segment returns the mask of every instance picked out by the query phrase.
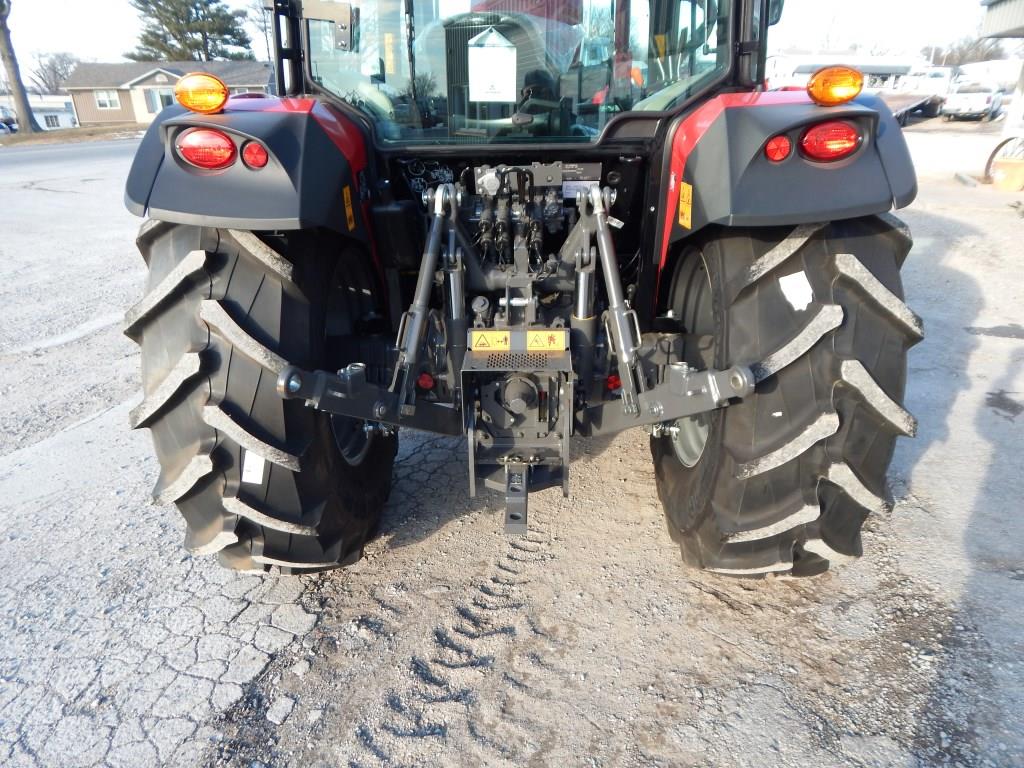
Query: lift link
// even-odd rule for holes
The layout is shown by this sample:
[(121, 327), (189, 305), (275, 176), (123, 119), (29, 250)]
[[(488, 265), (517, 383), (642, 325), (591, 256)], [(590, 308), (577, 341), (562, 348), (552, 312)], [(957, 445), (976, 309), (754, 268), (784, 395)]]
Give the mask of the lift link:
[(398, 356), (393, 378), (389, 390), (399, 397), (401, 414), (406, 415), (415, 413), (415, 380), (409, 375), (416, 367), (423, 342), (423, 337), (429, 312), (429, 304), (440, 255), (442, 240), (449, 211), (454, 209), (456, 194), (454, 184), (442, 184), (434, 190), (427, 192), (425, 199), (429, 207), (433, 208), (431, 224), (418, 275), (413, 301), (409, 309), (402, 317), (396, 341)]
[(624, 412), (628, 415), (635, 416), (639, 414), (638, 394), (645, 389), (645, 379), (639, 367), (638, 351), (641, 345), (639, 325), (635, 311), (628, 307), (620, 278), (617, 257), (609, 228), (608, 208), (613, 200), (613, 191), (608, 188), (601, 189), (595, 186), (590, 189), (590, 201), (593, 207), (596, 224), (595, 236), (609, 304), (605, 319), (605, 323), (612, 349), (616, 356), (619, 374), (622, 383), (621, 398)]

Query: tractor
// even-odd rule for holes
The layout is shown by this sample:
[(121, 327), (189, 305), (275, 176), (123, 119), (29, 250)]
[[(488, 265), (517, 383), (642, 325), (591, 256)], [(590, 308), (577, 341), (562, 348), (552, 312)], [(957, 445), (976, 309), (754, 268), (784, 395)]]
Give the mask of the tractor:
[(898, 435), (913, 436), (917, 424), (903, 406), (907, 351), (922, 335), (922, 321), (904, 304), (900, 270), (912, 244), (908, 229), (889, 212), (914, 200), (917, 180), (899, 125), (851, 67), (824, 68), (800, 91), (765, 90), (767, 35), (783, 11), (779, 0), (272, 0), (276, 94), (235, 94), (206, 72), (186, 75), (141, 142), (126, 184), (126, 206), (145, 220), (136, 241), (149, 270), (144, 297), (127, 312), (125, 333), (141, 345), (143, 400), (131, 413), (132, 427), (150, 429), (161, 469), (153, 498), (176, 505), (186, 522), (185, 547), (234, 568), (296, 572), (345, 566), (359, 560), (386, 504), (401, 430), (423, 430), (465, 440), (468, 496), (492, 489), (507, 534), (527, 533), (531, 491), (558, 487), (568, 496), (571, 442), (641, 427), (649, 433), (656, 487), (670, 535), (691, 567), (739, 577), (814, 576), (862, 554), (861, 524), (889, 508), (886, 475)]

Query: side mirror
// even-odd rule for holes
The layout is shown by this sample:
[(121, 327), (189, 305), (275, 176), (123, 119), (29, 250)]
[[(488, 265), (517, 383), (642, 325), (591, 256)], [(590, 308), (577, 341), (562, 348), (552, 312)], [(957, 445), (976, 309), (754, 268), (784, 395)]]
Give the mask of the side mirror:
[(768, 0), (768, 22), (769, 26), (775, 25), (780, 22), (783, 10), (784, 0)]

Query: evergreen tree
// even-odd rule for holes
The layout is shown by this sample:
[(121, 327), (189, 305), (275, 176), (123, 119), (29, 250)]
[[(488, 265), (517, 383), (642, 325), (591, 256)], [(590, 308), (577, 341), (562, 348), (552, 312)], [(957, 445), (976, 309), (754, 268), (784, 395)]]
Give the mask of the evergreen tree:
[(124, 55), (138, 61), (181, 60), (208, 61), (222, 59), (253, 59), (249, 36), (243, 28), (247, 13), (243, 10), (230, 10), (222, 0), (130, 0), (133, 7), (139, 12), (144, 24), (137, 49)]

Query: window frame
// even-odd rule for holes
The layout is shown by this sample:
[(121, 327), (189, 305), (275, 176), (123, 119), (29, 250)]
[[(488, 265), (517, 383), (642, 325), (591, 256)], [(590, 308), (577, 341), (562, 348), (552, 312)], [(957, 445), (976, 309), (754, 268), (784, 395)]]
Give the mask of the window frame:
[[(303, 55), (297, 68), (303, 78), (299, 88), (292, 84), (281, 90), (286, 94), (313, 93), (318, 94), (360, 122), (369, 132), (375, 147), (382, 152), (401, 151), (414, 151), (427, 156), (457, 154), (467, 151), (469, 147), (486, 147), (489, 152), (530, 149), (535, 150), (562, 150), (566, 147), (600, 149), (607, 143), (620, 140), (616, 133), (621, 126), (636, 120), (658, 126), (661, 121), (674, 119), (704, 96), (730, 84), (736, 85), (742, 68), (739, 63), (741, 58), (733, 53), (742, 36), (742, 19), (768, 0), (730, 0), (730, 10), (725, 23), (718, 28), (726, 35), (718, 44), (726, 53), (722, 66), (706, 73), (706, 78), (697, 89), (694, 83), (662, 109), (639, 110), (633, 109), (612, 115), (595, 136), (583, 141), (573, 137), (551, 137), (541, 141), (498, 141), (492, 140), (459, 142), (419, 140), (396, 140), (382, 136), (380, 122), (364, 109), (350, 103), (343, 97), (323, 84), (316, 72), (316, 57), (313, 53), (311, 22), (325, 20), (302, 14), (296, 17), (296, 28), (288, 33), (300, 36)], [(766, 48), (762, 45), (760, 53), (762, 71)], [(767, 28), (767, 13), (762, 27)]]
[[(96, 108), (100, 110), (121, 110), (120, 96), (117, 89), (98, 89), (93, 91)], [(101, 94), (106, 94), (108, 97), (101, 99)], [(113, 94), (113, 99), (108, 98), (110, 94)]]
[(60, 126), (59, 116), (51, 114), (47, 114), (43, 116), (44, 120), (44, 124), (46, 128), (59, 128)]

